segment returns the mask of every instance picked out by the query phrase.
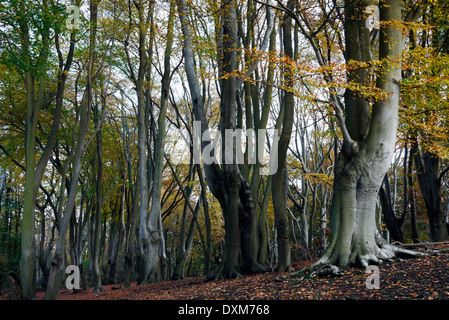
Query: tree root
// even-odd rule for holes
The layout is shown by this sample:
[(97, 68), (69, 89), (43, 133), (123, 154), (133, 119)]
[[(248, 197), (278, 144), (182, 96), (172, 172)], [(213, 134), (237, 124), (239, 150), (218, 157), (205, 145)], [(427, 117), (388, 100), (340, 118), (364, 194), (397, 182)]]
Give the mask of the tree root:
[(245, 275), (250, 274), (263, 273), (267, 271), (266, 267), (256, 261), (249, 262), (247, 266), (234, 267), (230, 268), (229, 266), (226, 267), (224, 262), (222, 261), (220, 265), (216, 269), (209, 273), (206, 278), (206, 282), (225, 279), (233, 279), (241, 277), (244, 273)]
[(340, 277), (344, 275), (344, 274), (337, 266), (327, 264), (329, 265), (324, 265), (322, 266), (317, 270), (311, 273), (310, 276), (311, 277), (317, 276), (318, 277)]
[(246, 269), (245, 274), (250, 274), (263, 273), (267, 271), (267, 268), (261, 264), (256, 261), (251, 261), (249, 264), (249, 270), (247, 270)]
[(242, 276), (235, 268), (232, 268), (232, 270), (225, 271), (225, 269), (222, 264), (214, 270), (206, 277), (205, 281), (207, 282), (220, 280), (227, 279), (234, 279), (238, 278)]
[(93, 292), (96, 293), (102, 292), (105, 291), (103, 287), (101, 285), (99, 288), (95, 288)]
[(320, 273), (332, 275), (332, 272), (336, 272), (334, 276), (339, 275), (336, 271), (338, 268), (357, 267), (367, 268), (370, 265), (380, 265), (386, 262), (392, 262), (404, 259), (408, 259), (430, 255), (427, 253), (409, 250), (390, 244), (381, 237), (380, 234), (376, 234), (376, 245), (370, 250), (354, 250), (350, 256), (349, 263), (339, 264), (337, 260), (332, 253), (324, 256), (315, 263), (294, 273), (287, 275), (283, 278), (293, 278), (320, 275)]

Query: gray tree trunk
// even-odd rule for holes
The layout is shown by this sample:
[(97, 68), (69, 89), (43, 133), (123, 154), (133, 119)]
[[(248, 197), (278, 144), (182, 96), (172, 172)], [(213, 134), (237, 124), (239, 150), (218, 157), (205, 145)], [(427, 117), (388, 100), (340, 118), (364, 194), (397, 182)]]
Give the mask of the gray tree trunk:
[(442, 204), (442, 197), (440, 171), (440, 159), (439, 157), (428, 152), (419, 153), (416, 147), (412, 149), (415, 151), (414, 157), (417, 170), (417, 175), (419, 186), (425, 202), (430, 229), (430, 240), (434, 242), (444, 241), (448, 239), (448, 231), (446, 225), (446, 219)]
[[(351, 135), (354, 141), (363, 139), (359, 149), (357, 143), (345, 143), (353, 147), (344, 149), (339, 153), (335, 168), (334, 191), (331, 212), (331, 237), (329, 246), (316, 265), (329, 263), (344, 266), (355, 264), (366, 266), (371, 263), (392, 259), (401, 254), (408, 255), (413, 253), (387, 244), (380, 236), (376, 227), (375, 212), (377, 195), (383, 179), (391, 163), (394, 151), (398, 121), (398, 112), (400, 91), (399, 84), (401, 77), (400, 59), (402, 52), (402, 35), (400, 29), (393, 24), (401, 21), (401, 2), (396, 0), (388, 0), (380, 3), (380, 18), (383, 23), (380, 30), (379, 51), (379, 58), (383, 63), (382, 71), (377, 78), (377, 87), (388, 94), (386, 98), (375, 103), (371, 115), (370, 124), (364, 139), (364, 126), (354, 130)], [(363, 13), (363, 4), (353, 4)], [(345, 25), (345, 28), (356, 28), (356, 26)], [(359, 40), (363, 45), (363, 37), (359, 36)], [(348, 46), (346, 50), (355, 50)]]
[(97, 10), (98, 6), (96, 1), (92, 0), (90, 4), (90, 20), (91, 24), (90, 35), (87, 85), (80, 106), (80, 122), (74, 162), (73, 168), (73, 172), (68, 199), (59, 229), (59, 236), (54, 255), (51, 261), (50, 273), (45, 296), (46, 300), (54, 300), (57, 298), (63, 274), (63, 265), (65, 253), (65, 245), (66, 235), (71, 217), (75, 209), (75, 203), (77, 192), (77, 188), (80, 176), (82, 164), (82, 159), (87, 146), (86, 138), (89, 126), (92, 103), (92, 89), (94, 78), (93, 72), (94, 62), (94, 50), (96, 42), (97, 20)]
[(63, 274), (63, 262), (65, 250), (65, 236), (68, 230), (70, 220), (75, 208), (75, 203), (77, 191), (77, 187), (80, 175), (82, 163), (82, 157), (84, 153), (86, 144), (86, 137), (88, 130), (88, 126), (90, 114), (90, 108), (87, 97), (87, 91), (81, 104), (81, 110), (80, 114), (81, 118), (74, 162), (74, 167), (68, 199), (59, 229), (59, 237), (56, 246), (55, 252), (51, 261), (50, 273), (45, 298), (48, 300), (54, 300), (57, 298)]
[[(99, 265), (100, 234), (101, 229), (103, 198), (102, 191), (103, 161), (103, 153), (102, 132), (98, 109), (98, 104), (96, 104), (94, 112), (94, 122), (97, 128), (99, 128), (96, 137), (97, 165), (96, 190), (95, 222), (93, 230), (93, 234), (91, 240), (93, 240), (90, 260), (91, 266), (92, 280), (94, 287), (94, 292), (98, 292), (103, 291), (101, 279), (101, 273)], [(106, 105), (105, 97), (102, 97), (102, 104), (103, 112), (105, 111)]]
[(170, 64), (170, 59), (172, 51), (173, 41), (174, 17), (174, 2), (171, 2), (167, 35), (167, 41), (164, 59), (164, 72), (162, 80), (160, 110), (158, 120), (158, 131), (154, 148), (154, 164), (153, 185), (151, 197), (151, 209), (147, 218), (141, 207), (141, 233), (144, 242), (145, 260), (144, 274), (142, 280), (144, 282), (157, 282), (162, 280), (162, 276), (161, 264), (165, 264), (165, 247), (162, 229), (161, 204), (162, 177), (164, 153), (164, 144), (166, 132), (166, 126), (165, 126), (170, 86), (171, 71)]
[[(242, 272), (251, 272), (258, 268), (257, 261), (252, 261), (252, 255), (242, 254), (242, 248), (243, 242), (247, 244), (252, 241), (242, 241), (242, 237), (246, 238), (251, 235), (251, 228), (250, 219), (253, 206), (251, 192), (249, 185), (242, 175), (235, 159), (236, 151), (236, 139), (224, 148), (235, 157), (220, 167), (217, 163), (204, 164), (205, 177), (209, 188), (220, 204), (223, 211), (226, 229), (224, 255), (222, 262), (212, 278), (234, 278)], [(220, 75), (229, 75), (221, 79), (222, 88), (221, 92), (222, 98), (220, 107), (222, 115), (221, 122), (222, 136), (225, 136), (225, 129), (236, 129), (237, 91), (237, 81), (235, 74), (237, 67), (237, 24), (236, 5), (234, 1), (223, 3), (222, 10), (223, 15), (222, 41), (222, 50), (220, 66), (224, 66), (220, 71)], [(178, 4), (178, 8), (184, 40), (184, 51), (185, 65), (192, 101), (195, 119), (201, 122), (201, 130), (200, 135), (204, 138), (208, 133), (209, 126), (199, 85), (196, 75), (193, 53), (191, 47), (192, 40), (186, 16), (187, 9), (184, 1), (180, 0)], [(210, 140), (206, 138), (201, 140), (201, 152), (207, 148)], [(249, 251), (243, 248), (243, 253)], [(226, 159), (223, 154), (221, 159)]]
[(389, 184), (388, 175), (386, 175), (380, 188), (379, 194), (382, 211), (383, 216), (389, 232), (394, 242), (395, 241), (404, 242), (404, 239), (402, 229), (402, 225), (404, 221), (405, 217), (405, 210), (400, 217), (396, 217), (391, 197), (390, 185)]
[[(282, 102), (283, 116), (282, 126), (278, 148), (277, 161), (278, 162), (277, 171), (273, 176), (272, 185), (272, 198), (275, 215), (275, 224), (277, 231), (278, 255), (278, 260), (277, 271), (281, 272), (289, 270), (291, 266), (290, 231), (287, 210), (287, 196), (288, 174), (288, 169), (286, 165), (287, 153), (293, 127), (294, 111), (294, 96), (292, 92), (288, 90), (284, 90)], [(292, 17), (286, 13), (282, 24), (283, 40), (283, 47), (288, 63), (293, 63), (292, 24)], [(291, 66), (287, 64), (284, 67), (284, 82), (283, 86), (290, 89), (293, 85)], [(294, 11), (295, 1), (291, 0), (286, 4), (289, 10)]]
[[(154, 8), (154, 3), (151, 3), (147, 9), (147, 16), (145, 16), (145, 11), (146, 7), (144, 1), (135, 1), (134, 4), (138, 10), (139, 58), (138, 72), (137, 77), (132, 73), (133, 82), (135, 83), (137, 94), (137, 116), (138, 138), (137, 146), (138, 152), (138, 168), (137, 172), (139, 184), (138, 192), (140, 201), (139, 214), (140, 218), (139, 235), (140, 244), (138, 259), (139, 257), (139, 272), (138, 283), (146, 283), (149, 273), (149, 263), (151, 246), (152, 236), (149, 231), (148, 227), (149, 221), (149, 214), (148, 210), (149, 204), (149, 185), (151, 177), (148, 172), (148, 159), (149, 155), (147, 153), (148, 139), (147, 116), (148, 118), (147, 107), (149, 102), (146, 100), (145, 89), (145, 77), (150, 71), (151, 66), (149, 62), (150, 57), (147, 53), (147, 42), (148, 24), (152, 19)], [(130, 65), (130, 70), (132, 70), (131, 61), (127, 60)]]
[[(185, 201), (181, 221), (181, 225), (179, 237), (179, 241), (178, 250), (176, 258), (176, 263), (174, 268), (173, 277), (172, 275), (173, 280), (178, 280), (184, 278), (186, 261), (188, 257), (188, 241), (186, 241), (186, 237), (189, 238), (190, 234), (186, 236), (187, 222), (187, 214), (190, 206), (189, 205), (190, 197), (193, 190), (193, 185), (188, 185), (183, 193), (185, 197)], [(187, 180), (189, 182), (194, 181), (195, 177), (195, 172), (196, 166), (194, 166), (193, 161), (191, 161)], [(198, 207), (198, 204), (194, 211), (196, 211)]]

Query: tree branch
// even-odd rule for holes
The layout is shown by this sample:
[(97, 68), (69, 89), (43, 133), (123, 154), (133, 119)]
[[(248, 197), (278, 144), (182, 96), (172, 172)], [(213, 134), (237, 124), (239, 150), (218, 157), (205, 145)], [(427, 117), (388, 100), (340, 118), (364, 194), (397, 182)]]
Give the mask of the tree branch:
[(441, 183), (441, 181), (444, 176), (448, 171), (449, 173), (449, 165), (447, 168), (442, 171), (438, 178), (438, 182)]
[[(345, 152), (349, 155), (353, 155), (359, 152), (359, 147), (356, 141), (352, 139), (347, 128), (344, 117), (343, 107), (341, 102), (338, 98), (336, 93), (334, 90), (330, 90), (331, 97), (335, 111), (335, 115), (338, 121), (339, 126), (342, 132), (343, 138), (343, 145)], [(286, 13), (294, 19), (303, 34), (309, 41), (314, 51), (317, 58), (318, 62), (321, 67), (326, 67), (327, 65), (323, 56), (314, 38), (318, 32), (311, 33), (306, 30), (301, 21), (299, 17), (291, 10), (284, 5), (281, 1), (277, 0), (279, 6), (275, 6), (263, 1), (257, 0), (253, 0), (259, 3), (271, 7), (275, 9), (280, 10)], [(325, 71), (324, 78), (327, 83), (331, 83), (332, 79), (330, 75)], [(304, 21), (305, 19), (303, 16), (302, 18)]]

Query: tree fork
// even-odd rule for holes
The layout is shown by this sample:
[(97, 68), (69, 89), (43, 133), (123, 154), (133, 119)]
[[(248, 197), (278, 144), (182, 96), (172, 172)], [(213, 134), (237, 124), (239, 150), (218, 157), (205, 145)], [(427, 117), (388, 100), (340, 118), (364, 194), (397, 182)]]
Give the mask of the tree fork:
[[(333, 264), (343, 267), (347, 267), (353, 265), (366, 267), (370, 264), (379, 264), (385, 261), (392, 261), (399, 258), (422, 256), (422, 253), (411, 251), (396, 247), (386, 242), (380, 235), (377, 229), (375, 209), (378, 192), (392, 159), (397, 131), (401, 73), (400, 58), (402, 54), (402, 33), (396, 25), (401, 19), (401, 1), (387, 0), (380, 3), (380, 17), (383, 22), (380, 29), (379, 52), (379, 59), (384, 64), (377, 76), (376, 87), (387, 93), (388, 97), (374, 103), (367, 135), (360, 144), (360, 150), (355, 154), (346, 154), (343, 149), (338, 156), (335, 168), (334, 190), (331, 211), (331, 236), (330, 243), (324, 254), (314, 265), (310, 266), (308, 270), (315, 269), (324, 264)], [(344, 27), (350, 28), (351, 24)]]

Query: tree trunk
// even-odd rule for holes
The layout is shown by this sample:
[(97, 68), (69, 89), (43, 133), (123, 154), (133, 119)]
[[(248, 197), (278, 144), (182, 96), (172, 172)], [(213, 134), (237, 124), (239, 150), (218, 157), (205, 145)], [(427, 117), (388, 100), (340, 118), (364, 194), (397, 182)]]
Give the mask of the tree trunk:
[[(149, 166), (149, 154), (147, 153), (149, 141), (148, 126), (148, 110), (150, 103), (147, 98), (148, 91), (145, 90), (145, 82), (146, 78), (151, 72), (151, 55), (147, 53), (147, 40), (148, 26), (152, 24), (152, 20), (154, 11), (154, 2), (151, 2), (147, 9), (143, 1), (133, 1), (138, 11), (139, 59), (139, 64), (137, 78), (132, 72), (132, 79), (136, 87), (137, 95), (137, 112), (138, 142), (137, 146), (138, 152), (138, 168), (137, 172), (138, 178), (140, 184), (137, 190), (139, 194), (140, 204), (139, 210), (140, 222), (139, 228), (138, 283), (146, 283), (151, 272), (150, 268), (153, 258), (159, 260), (154, 253), (154, 249), (160, 241), (160, 237), (155, 229), (154, 220), (149, 214), (148, 210), (149, 204), (149, 186), (152, 176)], [(132, 71), (131, 62), (128, 57), (128, 62)], [(147, 11), (147, 16), (145, 16), (145, 8)], [(131, 3), (129, 7), (131, 11)], [(150, 42), (150, 48), (152, 47)]]
[(45, 297), (48, 300), (55, 300), (58, 294), (63, 272), (62, 268), (65, 249), (65, 236), (68, 230), (70, 220), (75, 208), (75, 203), (77, 191), (77, 187), (80, 175), (82, 163), (82, 158), (85, 150), (86, 138), (90, 114), (90, 106), (87, 100), (87, 92), (81, 104), (81, 118), (74, 162), (74, 167), (68, 199), (59, 229), (59, 236), (51, 263), (50, 274)]
[(442, 198), (440, 173), (439, 168), (440, 158), (436, 155), (426, 152), (421, 155), (417, 150), (416, 144), (418, 143), (415, 138), (415, 146), (413, 147), (416, 169), (417, 167), (417, 177), (421, 192), (425, 201), (427, 213), (429, 221), (430, 233), (430, 240), (434, 242), (444, 241), (448, 239), (448, 233), (446, 225), (445, 213), (442, 209)]
[[(240, 172), (236, 160), (236, 143), (234, 138), (232, 141), (226, 141), (226, 145), (222, 150), (222, 159), (225, 159), (222, 165), (222, 175), (224, 198), (221, 202), (225, 225), (225, 240), (223, 261), (218, 272), (218, 277), (230, 278), (234, 278), (239, 275), (239, 258), (241, 258), (241, 237), (239, 225), (239, 192)], [(223, 64), (223, 75), (227, 76), (222, 81), (222, 97), (220, 107), (222, 114), (222, 137), (225, 137), (225, 129), (236, 129), (236, 117), (237, 103), (236, 105), (237, 89), (236, 77), (231, 74), (237, 70), (237, 32), (235, 2), (230, 0), (223, 7)]]
[[(96, 191), (96, 201), (95, 212), (93, 234), (91, 240), (93, 240), (90, 260), (91, 264), (91, 268), (92, 280), (94, 288), (94, 292), (98, 292), (103, 291), (101, 279), (101, 272), (99, 264), (100, 234), (101, 230), (102, 212), (103, 201), (102, 190), (103, 162), (103, 154), (102, 131), (98, 111), (98, 104), (96, 104), (94, 112), (94, 122), (96, 126), (100, 128), (97, 133), (96, 138), (97, 164)], [(101, 103), (103, 108), (107, 108), (105, 100)], [(101, 99), (105, 99), (103, 96)]]
[(268, 226), (267, 215), (268, 205), (269, 205), (272, 186), (272, 176), (267, 177), (267, 181), (259, 214), (258, 226), (259, 248), (258, 246), (257, 260), (262, 266), (266, 265), (268, 261), (269, 247), (269, 243)]
[[(22, 254), (20, 264), (20, 275), (23, 295), (25, 299), (35, 299), (35, 292), (35, 246), (34, 241), (35, 203), (43, 176), (56, 141), (62, 113), (64, 90), (68, 72), (72, 63), (75, 41), (72, 33), (66, 62), (62, 61), (62, 55), (59, 55), (59, 72), (57, 78), (56, 106), (52, 123), (47, 142), (36, 166), (36, 156), (35, 149), (37, 125), (44, 99), (44, 92), (46, 85), (46, 75), (48, 67), (48, 61), (50, 42), (50, 35), (48, 15), (43, 15), (43, 27), (40, 34), (41, 38), (41, 47), (39, 55), (40, 64), (37, 71), (26, 70), (24, 76), (26, 95), (25, 149), (26, 175), (23, 210), (21, 241)], [(32, 60), (30, 48), (31, 44), (30, 39), (29, 21), (20, 18), (19, 25), (21, 33), (22, 58)], [(59, 34), (56, 33), (55, 38), (56, 48), (59, 53)], [(26, 11), (23, 3), (16, 9)], [(34, 86), (38, 82), (38, 91), (36, 95)], [(37, 72), (37, 76), (32, 73)]]
[(409, 190), (405, 192), (409, 192), (408, 198), (408, 202), (409, 202), (411, 221), (410, 219), (411, 227), (412, 240), (414, 244), (415, 243), (419, 242), (419, 236), (417, 228), (416, 218), (415, 207), (415, 203), (413, 176), (412, 167), (413, 169), (413, 158), (411, 153), (408, 160), (407, 180), (408, 182)]
[[(278, 253), (278, 262), (277, 271), (282, 272), (289, 270), (291, 266), (290, 231), (287, 210), (287, 196), (288, 174), (288, 169), (286, 165), (287, 153), (293, 127), (294, 111), (294, 94), (288, 89), (293, 87), (292, 70), (293, 56), (292, 33), (292, 17), (286, 13), (282, 24), (283, 40), (283, 47), (287, 61), (284, 67), (284, 95), (282, 101), (283, 116), (281, 133), (277, 153), (277, 172), (273, 175), (272, 186), (272, 197), (275, 216), (275, 224), (277, 231)], [(286, 5), (289, 10), (294, 11), (294, 1), (290, 0)]]
[[(235, 137), (234, 136), (223, 149), (222, 159), (224, 163), (220, 166), (217, 162), (204, 163), (204, 171), (207, 184), (212, 193), (220, 203), (225, 221), (225, 240), (224, 257), (219, 267), (210, 277), (215, 278), (234, 278), (242, 272), (244, 273), (262, 270), (260, 265), (252, 259), (253, 255), (249, 254), (248, 245), (251, 241), (251, 213), (253, 206), (251, 192), (249, 185), (240, 172), (236, 159), (236, 144)], [(222, 86), (221, 94), (222, 98), (220, 106), (222, 115), (221, 130), (222, 137), (226, 136), (226, 129), (234, 130), (236, 126), (237, 94), (237, 81), (235, 73), (237, 69), (237, 27), (236, 4), (234, 0), (223, 4), (222, 8), (223, 16), (222, 40), (223, 46), (221, 57), (219, 64), (223, 73), (220, 73)], [(205, 149), (210, 151), (209, 126), (197, 77), (192, 49), (192, 41), (187, 19), (187, 8), (183, 0), (179, 0), (177, 4), (184, 38), (184, 51), (185, 65), (192, 101), (195, 119), (200, 122), (199, 134), (201, 138), (201, 155)]]
[[(121, 195), (117, 200), (115, 209), (112, 214), (112, 220), (110, 228), (110, 235), (108, 251), (108, 274), (103, 276), (107, 284), (116, 284), (116, 268), (122, 242), (123, 232), (124, 231), (121, 222), (124, 206), (123, 196)], [(123, 188), (121, 188), (120, 192), (123, 192)]]
[(45, 299), (50, 300), (56, 300), (59, 293), (59, 289), (63, 274), (63, 262), (65, 251), (65, 243), (66, 235), (71, 217), (75, 209), (75, 202), (77, 193), (77, 189), (81, 171), (82, 161), (86, 147), (86, 137), (88, 132), (92, 103), (92, 89), (94, 78), (93, 74), (94, 60), (94, 50), (96, 41), (97, 21), (97, 11), (98, 5), (96, 0), (91, 0), (90, 5), (90, 23), (91, 21), (90, 35), (87, 85), (80, 106), (80, 122), (74, 162), (72, 179), (70, 185), (70, 191), (62, 220), (60, 224), (59, 235), (54, 255), (51, 261), (50, 274), (45, 295)]
[[(250, 179), (250, 188), (254, 206), (251, 215), (248, 219), (250, 223), (248, 227), (251, 231), (250, 237), (251, 242), (247, 244), (246, 250), (250, 256), (250, 261), (255, 261), (260, 265), (255, 268), (261, 270), (266, 264), (266, 257), (267, 241), (266, 230), (267, 220), (266, 211), (267, 207), (263, 208), (259, 208), (257, 204), (261, 195), (266, 195), (270, 200), (272, 175), (269, 176), (270, 183), (265, 184), (270, 189), (267, 193), (262, 187), (262, 167), (260, 161), (256, 161), (256, 163), (246, 165), (248, 174), (252, 171)], [(247, 102), (245, 109), (246, 113), (247, 128), (254, 128), (256, 145), (255, 152), (257, 156), (263, 152), (259, 149), (265, 148), (265, 129), (266, 129), (272, 101), (272, 84), (274, 76), (274, 63), (270, 60), (262, 104), (262, 113), (260, 109), (259, 87), (249, 82), (245, 82), (245, 95)], [(272, 8), (267, 5), (266, 10), (267, 30), (261, 45), (261, 51), (265, 51), (267, 47), (270, 53), (274, 53), (276, 42), (276, 34), (274, 26), (274, 13)], [(249, 26), (253, 24), (250, 19), (254, 19), (254, 15), (248, 15), (248, 27), (247, 37), (249, 40), (249, 35), (253, 35), (254, 31)], [(253, 63), (250, 58), (247, 75), (251, 75), (257, 65), (257, 61)], [(249, 161), (249, 149), (247, 149), (244, 160)], [(252, 112), (251, 107), (251, 102), (254, 107)]]
[(392, 202), (390, 188), (388, 179), (388, 175), (386, 175), (381, 186), (379, 193), (382, 211), (387, 228), (393, 240), (403, 243), (404, 241), (402, 229), (402, 225), (405, 217), (405, 212), (398, 218), (395, 213)]
[[(354, 143), (349, 153), (347, 149), (342, 149), (336, 160), (333, 198), (331, 210), (331, 237), (329, 246), (322, 257), (315, 265), (326, 264), (335, 264), (341, 266), (346, 266), (356, 264), (364, 266), (384, 260), (390, 260), (399, 255), (412, 255), (413, 253), (388, 244), (381, 237), (376, 227), (375, 211), (377, 195), (383, 179), (390, 165), (393, 156), (398, 122), (399, 91), (399, 83), (401, 79), (401, 70), (399, 61), (402, 51), (402, 37), (401, 32), (393, 23), (401, 21), (401, 1), (388, 0), (380, 3), (380, 17), (383, 22), (380, 32), (379, 49), (379, 58), (383, 63), (382, 71), (377, 78), (377, 87), (389, 95), (385, 99), (378, 101), (374, 104), (367, 136), (360, 145), (360, 151)], [(346, 29), (351, 27), (345, 24)]]
[(39, 208), (41, 215), (41, 237), (39, 247), (39, 255), (38, 262), (40, 267), (43, 274), (42, 284), (41, 288), (46, 288), (49, 276), (50, 269), (49, 266), (50, 265), (51, 249), (53, 245), (54, 238), (54, 234), (56, 226), (57, 225), (53, 224), (51, 237), (47, 244), (46, 249), (44, 246), (46, 237), (45, 236), (46, 223), (45, 222), (45, 207), (41, 207), (43, 208)]
[(126, 251), (124, 259), (125, 261), (125, 266), (124, 287), (126, 288), (130, 287), (134, 272), (136, 261), (136, 235), (138, 227), (139, 211), (139, 195), (138, 190), (140, 186), (140, 181), (137, 176), (136, 187), (130, 191), (131, 197), (131, 208), (128, 209), (128, 223), (129, 227), (127, 231), (126, 246)]
[[(187, 214), (190, 208), (189, 204), (191, 194), (193, 190), (193, 186), (188, 184), (183, 193), (185, 196), (185, 200), (182, 217), (181, 218), (181, 225), (180, 229), (178, 251), (176, 257), (176, 262), (172, 278), (175, 280), (184, 279), (186, 261), (188, 257), (187, 250), (186, 234), (187, 224)], [(187, 180), (189, 184), (189, 182), (194, 181), (195, 177), (195, 170), (197, 167), (193, 165), (193, 161), (190, 164), (188, 176)], [(194, 211), (199, 207), (197, 206)], [(187, 234), (187, 238), (189, 237)]]
[(166, 130), (166, 116), (168, 105), (171, 75), (170, 60), (172, 51), (173, 43), (174, 15), (175, 5), (173, 1), (170, 6), (166, 48), (164, 58), (164, 73), (162, 79), (160, 110), (158, 120), (158, 131), (154, 148), (154, 169), (152, 195), (152, 202), (148, 220), (146, 226), (148, 235), (150, 236), (150, 242), (145, 242), (146, 250), (146, 262), (144, 282), (157, 282), (161, 281), (163, 277), (161, 268), (161, 264), (165, 264), (165, 248), (162, 229), (161, 206), (162, 175), (163, 169), (164, 149), (164, 145)]
[[(35, 92), (35, 78), (31, 71), (24, 71), (24, 76), (26, 95), (25, 147), (25, 159), (26, 167), (22, 225), (21, 242), (20, 276), (23, 296), (24, 299), (35, 299), (35, 238), (35, 202), (37, 195), (37, 188), (34, 186), (40, 184), (39, 176), (36, 172), (36, 154), (35, 150), (37, 126), (41, 109), (46, 79), (42, 75), (37, 78), (39, 86), (37, 98)], [(30, 42), (27, 21), (20, 25), (22, 34), (22, 44), (23, 56), (28, 58), (30, 55), (29, 51)], [(47, 58), (44, 56), (40, 72), (44, 73)], [(48, 46), (48, 37), (43, 37), (43, 46)], [(41, 158), (46, 162), (48, 159)]]
[(211, 225), (210, 216), (205, 184), (203, 176), (200, 165), (196, 165), (196, 167), (199, 178), (201, 189), (201, 193), (203, 208), (204, 215), (205, 219), (206, 235), (206, 244), (207, 246), (204, 259), (204, 274), (207, 275), (210, 273), (212, 257), (212, 238)]
[[(200, 196), (195, 207), (192, 218), (190, 222), (190, 226), (185, 239), (185, 242), (180, 246), (183, 246), (183, 250), (182, 250), (177, 258), (177, 263), (173, 278), (177, 280), (181, 279), (185, 277), (185, 267), (187, 259), (190, 257), (190, 253), (193, 246), (193, 241), (196, 228), (197, 221), (198, 215), (201, 209), (201, 204), (203, 200), (202, 196)], [(178, 260), (179, 257), (179, 262)]]
[[(347, 62), (356, 61), (369, 63), (371, 61), (370, 34), (369, 30), (366, 26), (366, 11), (367, 1), (363, 0), (359, 1), (345, 0), (345, 15), (344, 28), (346, 49), (345, 56)], [(363, 98), (359, 92), (351, 90), (346, 90), (344, 96), (345, 100), (346, 122), (347, 129), (350, 135), (353, 140), (359, 142), (366, 138), (370, 125), (370, 105), (367, 99)], [(366, 67), (358, 67), (347, 72), (347, 79), (348, 83), (355, 83), (367, 86), (370, 80), (370, 74)]]
[(33, 116), (33, 101), (34, 97), (29, 93), (34, 83), (32, 83), (30, 74), (26, 73), (25, 76), (27, 83), (27, 114), (25, 134), (26, 136), (25, 146), (26, 152), (25, 156), (26, 166), (25, 191), (24, 195), (21, 240), (20, 276), (23, 295), (24, 299), (31, 299), (35, 298), (34, 274), (35, 258), (34, 227), (35, 228), (35, 205), (34, 190), (35, 168), (35, 139), (36, 131)]

